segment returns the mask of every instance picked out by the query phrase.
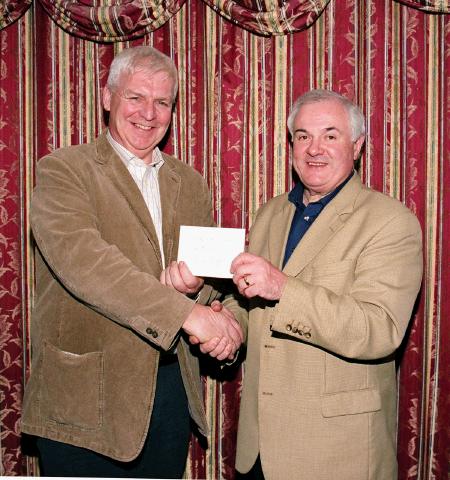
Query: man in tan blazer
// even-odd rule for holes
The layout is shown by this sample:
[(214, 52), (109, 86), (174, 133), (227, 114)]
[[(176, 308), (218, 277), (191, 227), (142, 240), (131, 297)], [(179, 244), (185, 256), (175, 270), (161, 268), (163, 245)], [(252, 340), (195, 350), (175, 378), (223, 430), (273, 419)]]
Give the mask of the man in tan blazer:
[[(321, 90), (308, 92), (296, 101), (288, 122), (293, 144), (293, 166), (301, 181), (291, 192), (274, 198), (260, 209), (250, 233), (249, 252), (241, 254), (233, 262), (234, 281), (242, 295), (248, 299), (248, 343), (238, 433), (236, 466), (243, 478), (274, 480), (393, 480), (397, 478), (396, 447), (396, 374), (394, 356), (404, 336), (421, 282), (422, 270), (421, 229), (415, 216), (400, 202), (363, 186), (354, 168), (364, 141), (364, 117), (356, 106), (336, 93)], [(246, 314), (241, 309), (240, 316), (245, 322)], [(237, 310), (230, 300), (226, 305)]]
[[(242, 332), (231, 314), (225, 310), (217, 312), (206, 306), (214, 292), (199, 279), (190, 282), (185, 296), (160, 282), (160, 274), (177, 256), (179, 225), (213, 225), (209, 192), (201, 175), (178, 160), (162, 153), (157, 147), (169, 128), (177, 87), (177, 73), (172, 60), (153, 48), (144, 46), (124, 50), (113, 61), (103, 96), (104, 107), (109, 113), (109, 129), (93, 143), (58, 150), (39, 161), (36, 187), (31, 204), (31, 223), (37, 246), (36, 271), (36, 296), (31, 327), (33, 362), (24, 400), (22, 431), (36, 436), (43, 476), (181, 478), (186, 463), (191, 418), (201, 433), (206, 434), (208, 427), (205, 415), (198, 362), (188, 343), (189, 336), (202, 344), (202, 351), (220, 359), (232, 357), (242, 341)], [(184, 275), (190, 280), (189, 272), (184, 269)]]

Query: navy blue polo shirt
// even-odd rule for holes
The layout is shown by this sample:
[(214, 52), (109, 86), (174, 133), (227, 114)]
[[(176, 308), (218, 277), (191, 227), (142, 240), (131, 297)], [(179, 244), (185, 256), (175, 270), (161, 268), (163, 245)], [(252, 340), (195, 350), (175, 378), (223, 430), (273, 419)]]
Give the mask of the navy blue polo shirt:
[(303, 202), (303, 196), (304, 188), (300, 182), (288, 193), (288, 200), (294, 204), (296, 209), (292, 222), (286, 246), (283, 264), (283, 268), (301, 239), (325, 207), (342, 189), (354, 174), (353, 170), (344, 182), (343, 182), (331, 192), (316, 202), (312, 202), (305, 206)]

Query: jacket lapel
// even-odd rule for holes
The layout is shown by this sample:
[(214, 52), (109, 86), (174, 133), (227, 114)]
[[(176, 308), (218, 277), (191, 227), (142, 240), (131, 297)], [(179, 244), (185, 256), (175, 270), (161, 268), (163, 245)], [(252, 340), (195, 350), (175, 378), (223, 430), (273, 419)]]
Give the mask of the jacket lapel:
[(163, 220), (163, 241), (166, 263), (172, 260), (174, 240), (178, 238), (179, 232), (174, 230), (179, 227), (175, 220), (180, 197), (181, 185), (181, 177), (176, 171), (174, 163), (180, 161), (163, 154), (165, 162), (159, 173), (159, 183), (161, 200), (161, 204)]
[(125, 198), (131, 210), (137, 218), (152, 245), (156, 255), (160, 259), (160, 250), (155, 228), (146, 204), (140, 191), (124, 164), (108, 141), (105, 134), (101, 134), (97, 141), (97, 162), (103, 165), (105, 173), (117, 189), (121, 196)]
[(361, 190), (362, 186), (359, 175), (355, 174), (352, 178), (337, 196), (326, 206), (317, 219), (309, 229), (301, 240), (288, 261), (283, 270), (288, 276), (297, 276), (319, 253), (329, 240), (345, 223), (347, 217), (353, 211), (356, 198)]
[(287, 201), (287, 193), (286, 195), (286, 201), (282, 209), (281, 209), (273, 215), (270, 222), (269, 237), (269, 259), (277, 268), (281, 269), (284, 256), (285, 248), (290, 228), (295, 211), (295, 207), (291, 202)]

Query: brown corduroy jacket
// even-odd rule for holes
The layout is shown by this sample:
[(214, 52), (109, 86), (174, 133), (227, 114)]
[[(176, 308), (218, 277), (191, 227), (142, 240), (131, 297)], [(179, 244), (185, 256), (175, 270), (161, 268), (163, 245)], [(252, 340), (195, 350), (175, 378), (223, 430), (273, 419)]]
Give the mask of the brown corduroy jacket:
[[(138, 455), (146, 437), (151, 415), (160, 352), (169, 349), (179, 337), (180, 328), (193, 307), (193, 301), (158, 282), (162, 266), (157, 236), (142, 194), (103, 133), (94, 143), (61, 149), (39, 160), (36, 183), (31, 206), (31, 223), (36, 245), (36, 296), (31, 323), (32, 367), (24, 398), (22, 431), (28, 433), (87, 448), (121, 461), (130, 461)], [(210, 196), (206, 183), (198, 172), (174, 158), (164, 154), (165, 163), (159, 172), (162, 209), (164, 254), (167, 262), (177, 258), (179, 225), (213, 226)], [(203, 403), (198, 361), (181, 336), (177, 349), (192, 418), (204, 434), (208, 429)], [(205, 286), (200, 299), (203, 304), (208, 301), (212, 290)]]

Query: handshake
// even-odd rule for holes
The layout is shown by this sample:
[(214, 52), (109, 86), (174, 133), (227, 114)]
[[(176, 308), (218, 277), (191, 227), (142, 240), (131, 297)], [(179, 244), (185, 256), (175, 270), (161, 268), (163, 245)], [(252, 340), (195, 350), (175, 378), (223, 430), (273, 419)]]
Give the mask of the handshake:
[[(196, 305), (182, 327), (189, 335), (190, 342), (194, 344), (200, 344), (200, 350), (220, 360), (228, 358), (232, 359), (243, 340), (242, 331), (232, 312), (225, 307), (218, 301), (214, 301), (210, 307)], [(240, 294), (247, 298), (259, 297), (267, 300), (276, 301), (280, 299), (288, 280), (288, 276), (264, 258), (250, 253), (241, 253), (232, 261), (230, 269), (233, 276), (233, 280)], [(184, 262), (173, 262), (162, 272), (160, 280), (163, 284), (171, 287), (185, 294), (196, 294), (203, 287), (203, 279), (192, 274)]]
[[(190, 344), (199, 344), (200, 351), (220, 360), (233, 359), (243, 340), (243, 332), (233, 313), (225, 307), (218, 301), (213, 301), (211, 306), (196, 304), (181, 328), (189, 335)], [(161, 274), (160, 280), (162, 284), (171, 287), (184, 294), (197, 294), (203, 286), (203, 279), (192, 274), (184, 262), (172, 262)]]

